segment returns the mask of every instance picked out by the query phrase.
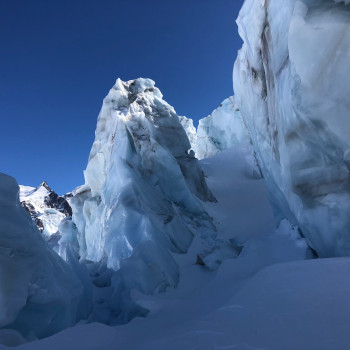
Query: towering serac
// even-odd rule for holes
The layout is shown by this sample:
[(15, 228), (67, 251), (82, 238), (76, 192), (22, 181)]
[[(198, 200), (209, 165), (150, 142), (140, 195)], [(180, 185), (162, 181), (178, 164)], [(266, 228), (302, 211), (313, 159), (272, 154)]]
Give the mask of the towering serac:
[(174, 109), (162, 99), (162, 95), (151, 79), (140, 79), (124, 82), (119, 79), (104, 100), (97, 124), (96, 132), (87, 167), (84, 173), (85, 184), (74, 191), (74, 196), (70, 201), (73, 211), (73, 222), (76, 223), (80, 257), (96, 262), (105, 261), (108, 268), (120, 271), (118, 288), (135, 286), (148, 293), (157, 290), (162, 290), (167, 286), (176, 286), (178, 279), (178, 269), (171, 253), (182, 253), (186, 252), (192, 240), (194, 230), (204, 226), (210, 231), (214, 229), (211, 219), (202, 206), (202, 201), (214, 201), (215, 199), (207, 187), (204, 175), (197, 160), (190, 151), (190, 143)]
[(244, 43), (234, 67), (234, 86), (237, 102), (252, 138), (264, 176), (276, 207), (282, 209), (282, 215), (299, 224), (310, 244), (322, 257), (345, 255), (350, 255), (350, 101), (349, 59), (350, 53), (350, 7), (348, 1), (320, 0), (293, 0), (283, 1), (283, 7), (280, 0), (246, 0), (238, 18), (239, 31)]

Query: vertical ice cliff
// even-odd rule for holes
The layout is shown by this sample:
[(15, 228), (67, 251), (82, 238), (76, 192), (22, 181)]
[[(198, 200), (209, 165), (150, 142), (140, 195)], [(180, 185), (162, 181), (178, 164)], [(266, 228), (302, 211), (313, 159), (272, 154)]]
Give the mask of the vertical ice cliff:
[(287, 0), (282, 3), (277, 0), (246, 0), (237, 21), (240, 35), (244, 42), (237, 59), (234, 70), (234, 87), (236, 100), (253, 141), (261, 167), (276, 208), (282, 208), (283, 214), (299, 224), (310, 244), (321, 257), (350, 255), (350, 93), (349, 67), (350, 47), (350, 7), (339, 1), (327, 0)]
[(84, 305), (80, 303), (83, 290), (82, 285), (62, 259), (48, 247), (40, 233), (30, 217), (21, 206), (19, 200), (19, 187), (13, 178), (4, 174), (0, 173), (0, 311), (0, 332), (13, 332), (12, 338), (21, 339), (18, 333), (27, 340), (31, 340), (48, 336), (74, 324), (79, 319), (84, 316)]
[(210, 218), (200, 202), (215, 200), (207, 186), (204, 175), (197, 160), (190, 151), (190, 143), (174, 109), (163, 100), (160, 92), (151, 79), (140, 79), (124, 82), (119, 79), (104, 100), (98, 119), (94, 142), (91, 150), (87, 167), (84, 173), (86, 184), (75, 190), (73, 197), (70, 201), (73, 211), (73, 221), (77, 228), (76, 233), (81, 258), (97, 262), (104, 261), (111, 270), (118, 271), (118, 287), (120, 292), (124, 288), (136, 287), (147, 293), (162, 290), (167, 286), (176, 286), (178, 279), (177, 265), (172, 257), (172, 253), (185, 253), (191, 242), (194, 229), (206, 225), (210, 231), (213, 227)]

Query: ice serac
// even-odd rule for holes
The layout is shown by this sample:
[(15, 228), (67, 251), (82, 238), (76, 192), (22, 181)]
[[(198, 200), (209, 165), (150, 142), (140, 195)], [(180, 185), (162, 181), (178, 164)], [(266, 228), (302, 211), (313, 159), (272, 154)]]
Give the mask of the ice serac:
[(246, 0), (237, 21), (240, 35), (244, 42), (237, 59), (234, 70), (234, 87), (236, 100), (253, 141), (261, 167), (276, 208), (282, 209), (283, 215), (298, 223), (310, 244), (321, 257), (350, 255), (350, 101), (349, 59), (350, 53), (350, 7), (343, 2), (330, 0), (288, 0), (281, 3), (277, 0)]
[(196, 150), (196, 155), (198, 159), (202, 159), (211, 157), (224, 150), (243, 143), (249, 146), (250, 142), (249, 136), (246, 128), (244, 124), (239, 110), (235, 105), (234, 97), (232, 96), (224, 100), (217, 109), (212, 112), (212, 114), (200, 120), (197, 131), (197, 138), (195, 146)]
[(197, 131), (195, 127), (194, 128), (193, 120), (184, 116), (179, 116), (179, 120), (185, 131), (189, 140), (191, 147), (192, 150), (196, 153), (197, 132)]
[(120, 285), (124, 284), (125, 288), (135, 286), (148, 293), (176, 285), (178, 280), (178, 269), (171, 253), (185, 253), (191, 243), (193, 235), (192, 230), (201, 226), (212, 228), (212, 223), (201, 202), (215, 200), (207, 186), (203, 172), (190, 149), (190, 143), (174, 109), (162, 99), (162, 95), (152, 80), (140, 78), (126, 82), (118, 80), (105, 99), (98, 119), (94, 142), (91, 150), (87, 167), (84, 173), (86, 184), (75, 190), (73, 197), (70, 201), (73, 211), (73, 221), (76, 226), (81, 257), (96, 262), (105, 261), (108, 268), (119, 271)]
[(221, 152), (230, 148), (234, 148), (236, 152), (241, 153), (246, 162), (246, 174), (252, 177), (259, 178), (261, 174), (256, 158), (252, 142), (248, 131), (244, 123), (240, 112), (236, 105), (234, 97), (232, 96), (223, 101), (218, 108), (213, 111), (209, 116), (199, 120), (199, 124), (196, 130), (191, 119), (184, 117), (180, 117), (180, 121), (185, 130), (191, 144), (191, 149), (194, 151), (196, 158), (200, 160), (212, 157)]
[(19, 188), (15, 179), (0, 172), (0, 311), (0, 342), (4, 333), (12, 332), (12, 338), (31, 340), (48, 336), (74, 324), (81, 316), (80, 300), (83, 290), (82, 285), (62, 259), (48, 247), (36, 226), (19, 203)]

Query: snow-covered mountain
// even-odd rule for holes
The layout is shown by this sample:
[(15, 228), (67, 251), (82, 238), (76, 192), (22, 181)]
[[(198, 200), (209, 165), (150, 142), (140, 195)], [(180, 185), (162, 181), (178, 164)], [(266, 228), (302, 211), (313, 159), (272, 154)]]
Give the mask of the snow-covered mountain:
[(72, 194), (68, 194), (63, 196), (59, 196), (50, 188), (48, 184), (44, 181), (36, 188), (28, 186), (19, 185), (20, 189), (20, 200), (21, 204), (27, 211), (30, 215), (40, 231), (44, 235), (47, 240), (58, 231), (58, 227), (60, 223), (64, 218), (72, 215), (72, 211), (68, 201)]
[(284, 1), (282, 7), (280, 1), (246, 0), (237, 21), (240, 35), (244, 42), (235, 64), (233, 80), (237, 103), (252, 138), (259, 162), (277, 212), (300, 226), (309, 243), (321, 257), (350, 255), (350, 122), (349, 105), (350, 84), (348, 66), (350, 51), (350, 7), (341, 2), (316, 0)]

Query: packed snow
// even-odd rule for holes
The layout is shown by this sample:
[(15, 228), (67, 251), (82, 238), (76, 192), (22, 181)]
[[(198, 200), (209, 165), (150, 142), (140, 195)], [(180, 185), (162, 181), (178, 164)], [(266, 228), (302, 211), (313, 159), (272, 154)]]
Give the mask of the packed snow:
[(280, 1), (246, 0), (237, 21), (244, 44), (238, 55), (234, 70), (234, 85), (236, 101), (252, 139), (259, 163), (276, 210), (283, 217), (300, 226), (309, 243), (321, 257), (350, 256), (350, 179), (349, 175), (350, 125), (349, 103), (350, 85), (347, 68), (350, 51), (350, 7), (341, 2), (314, 0), (285, 0), (282, 7)]

